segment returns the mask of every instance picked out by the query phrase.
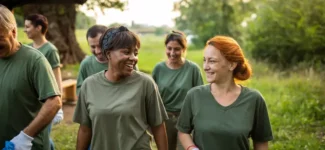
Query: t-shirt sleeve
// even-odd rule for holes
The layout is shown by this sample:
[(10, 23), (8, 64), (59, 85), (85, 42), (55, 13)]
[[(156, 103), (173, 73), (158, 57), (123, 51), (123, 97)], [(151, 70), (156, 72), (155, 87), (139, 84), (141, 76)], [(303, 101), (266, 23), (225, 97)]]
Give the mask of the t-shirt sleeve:
[(73, 117), (73, 121), (80, 124), (80, 125), (84, 125), (90, 127), (91, 129), (91, 120), (89, 116), (89, 112), (87, 108), (87, 105), (85, 93), (85, 88), (83, 87), (82, 86), (78, 95), (78, 100), (77, 104), (75, 108), (74, 116)]
[(161, 124), (166, 120), (168, 119), (168, 116), (162, 101), (157, 85), (151, 80), (147, 90), (149, 90), (148, 94), (146, 97), (146, 106), (147, 120), (149, 125), (152, 126), (157, 126)]
[(260, 95), (257, 100), (256, 108), (255, 112), (253, 129), (251, 134), (253, 141), (260, 142), (264, 142), (273, 140), (272, 130), (271, 127), (267, 109), (266, 104), (263, 97)]
[(77, 79), (77, 86), (76, 91), (77, 95), (79, 95), (80, 89), (84, 80), (85, 80), (87, 76), (85, 70), (85, 65), (84, 67), (83, 63), (81, 63)]
[(196, 64), (195, 66), (194, 73), (193, 78), (194, 76), (193, 81), (194, 84), (193, 87), (201, 85), (203, 85), (203, 80), (202, 75), (200, 69)]
[(57, 50), (51, 49), (46, 57), (47, 57), (48, 60), (52, 68), (52, 69), (56, 68), (60, 66), (60, 58)]
[(179, 132), (190, 134), (192, 132), (193, 128), (193, 122), (192, 124), (193, 116), (192, 105), (190, 93), (187, 93), (187, 94), (184, 100), (184, 104), (181, 110), (180, 115), (178, 119), (178, 121), (176, 125), (177, 130), (181, 131)]
[(152, 77), (157, 84), (157, 74), (158, 73), (157, 69), (158, 71), (157, 66), (155, 66), (152, 72)]
[(32, 75), (32, 79), (36, 92), (37, 90), (38, 95), (38, 99), (41, 101), (43, 101), (50, 97), (58, 95), (60, 95), (60, 92), (54, 75), (49, 63), (48, 62), (44, 56), (42, 56), (36, 60), (33, 67)]

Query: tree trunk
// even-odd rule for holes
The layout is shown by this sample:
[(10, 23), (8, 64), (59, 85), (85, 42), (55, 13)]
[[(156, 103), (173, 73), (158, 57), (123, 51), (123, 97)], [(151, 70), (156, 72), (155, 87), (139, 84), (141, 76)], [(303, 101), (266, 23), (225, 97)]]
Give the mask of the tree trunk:
[(58, 48), (60, 56), (61, 62), (63, 64), (72, 64), (79, 63), (85, 57), (85, 53), (81, 49), (76, 39), (75, 31), (76, 9), (74, 4), (54, 5), (56, 4), (46, 5), (40, 5), (31, 4), (23, 6), (24, 15), (26, 16), (30, 14), (38, 13), (43, 15), (47, 17), (49, 23), (48, 27), (48, 31), (46, 37), (50, 41)]

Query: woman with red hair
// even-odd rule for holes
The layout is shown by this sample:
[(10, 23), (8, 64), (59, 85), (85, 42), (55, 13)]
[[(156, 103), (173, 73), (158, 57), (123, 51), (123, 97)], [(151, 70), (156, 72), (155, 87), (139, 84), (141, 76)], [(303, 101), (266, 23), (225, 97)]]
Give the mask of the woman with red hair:
[[(206, 74), (206, 79), (209, 84), (192, 88), (187, 94), (180, 115), (177, 125), (179, 132), (179, 138), (183, 146), (187, 150), (216, 150), (220, 149), (225, 150), (249, 150), (249, 138), (252, 138), (254, 150), (268, 150), (268, 141), (273, 139), (271, 127), (265, 102), (263, 97), (259, 91), (240, 85), (235, 81), (243, 81), (249, 79), (252, 74), (252, 70), (243, 53), (238, 43), (233, 38), (222, 36), (215, 36), (208, 41), (204, 50), (204, 63), (203, 67)], [(193, 130), (193, 140), (191, 136)]]

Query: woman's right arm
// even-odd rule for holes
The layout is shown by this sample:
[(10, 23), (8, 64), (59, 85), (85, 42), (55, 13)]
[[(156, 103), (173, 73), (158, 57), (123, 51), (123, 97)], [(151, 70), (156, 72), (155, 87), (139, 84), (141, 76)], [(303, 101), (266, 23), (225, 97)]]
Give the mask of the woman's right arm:
[(84, 125), (80, 125), (79, 127), (77, 139), (77, 143), (76, 150), (87, 150), (90, 144), (91, 139), (92, 135), (92, 131), (89, 127)]
[[(182, 145), (185, 150), (195, 150), (193, 149), (197, 148), (194, 143), (190, 134), (179, 132), (178, 131), (178, 136), (180, 141)], [(191, 147), (191, 148), (188, 147), (192, 146)]]

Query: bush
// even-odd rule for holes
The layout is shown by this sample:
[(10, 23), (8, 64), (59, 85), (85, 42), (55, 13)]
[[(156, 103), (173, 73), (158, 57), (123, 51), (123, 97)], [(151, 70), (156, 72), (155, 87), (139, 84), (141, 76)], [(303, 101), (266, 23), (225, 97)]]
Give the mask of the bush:
[(249, 23), (248, 30), (247, 49), (249, 49), (253, 57), (258, 60), (265, 60), (270, 63), (276, 64), (283, 68), (288, 68), (296, 65), (299, 63), (306, 63), (310, 66), (321, 66), (321, 64), (325, 64), (325, 19), (323, 6), (325, 6), (325, 0), (301, 0), (303, 1), (289, 0), (285, 1), (279, 0), (266, 2), (257, 8), (257, 18)]

